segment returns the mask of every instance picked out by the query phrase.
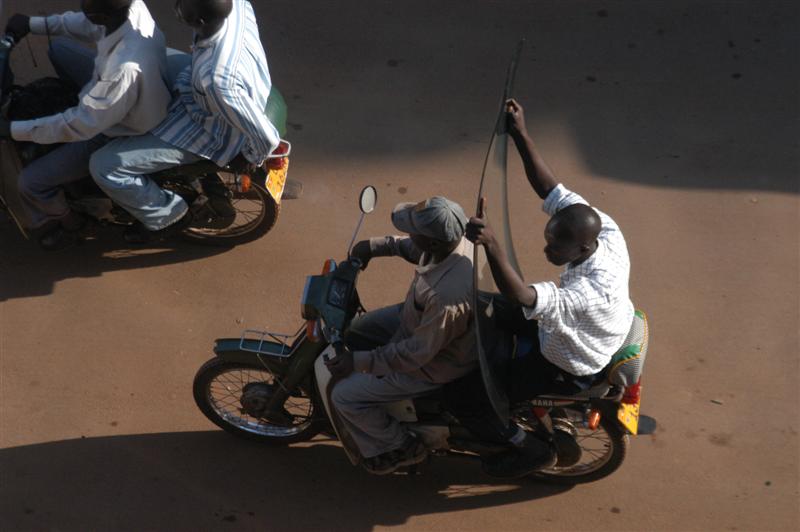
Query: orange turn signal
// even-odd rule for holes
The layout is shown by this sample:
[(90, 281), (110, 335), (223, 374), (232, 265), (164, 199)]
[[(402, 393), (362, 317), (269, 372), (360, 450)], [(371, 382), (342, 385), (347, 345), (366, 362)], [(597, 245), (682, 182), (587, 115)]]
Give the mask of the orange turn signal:
[(306, 323), (306, 337), (311, 341), (315, 343), (319, 341), (320, 339), (319, 333), (318, 320), (308, 320)]
[(601, 414), (599, 410), (593, 409), (589, 413), (587, 417), (587, 425), (589, 429), (593, 430), (593, 431), (597, 429), (600, 423), (601, 418)]
[(243, 174), (239, 176), (239, 186), (240, 192), (244, 193), (249, 192), (252, 184), (251, 176)]
[(336, 262), (332, 259), (327, 259), (324, 264), (322, 272), (322, 275), (326, 275), (330, 273), (336, 269)]

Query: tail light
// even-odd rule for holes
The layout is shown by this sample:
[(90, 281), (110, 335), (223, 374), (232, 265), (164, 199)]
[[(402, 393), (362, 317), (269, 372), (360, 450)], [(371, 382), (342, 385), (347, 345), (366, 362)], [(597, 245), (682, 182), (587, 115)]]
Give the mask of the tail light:
[(641, 390), (641, 385), (639, 381), (636, 384), (626, 387), (622, 398), (621, 402), (627, 404), (637, 404), (640, 402)]
[(282, 169), (286, 164), (287, 159), (291, 151), (291, 144), (285, 140), (281, 140), (279, 144), (268, 157), (266, 163), (265, 162), (267, 169)]

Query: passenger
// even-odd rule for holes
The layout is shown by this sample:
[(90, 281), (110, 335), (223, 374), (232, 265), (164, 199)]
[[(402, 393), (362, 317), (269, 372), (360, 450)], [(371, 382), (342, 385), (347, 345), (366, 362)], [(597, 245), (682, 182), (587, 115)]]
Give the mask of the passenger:
[[(592, 207), (580, 196), (564, 187), (546, 164), (527, 132), (523, 108), (513, 99), (507, 102), (509, 132), (520, 154), (531, 186), (544, 201), (543, 210), (551, 216), (544, 233), (547, 246), (543, 249), (548, 261), (558, 266), (566, 266), (559, 283), (545, 282), (526, 285), (511, 265), (484, 218), (471, 218), (465, 236), (474, 243), (484, 246), (495, 282), (504, 296), (514, 304), (521, 306), (534, 340), (531, 353), (511, 360), (507, 376), (509, 398), (513, 403), (547, 393), (571, 395), (591, 387), (626, 338), (634, 316), (634, 308), (629, 296), (630, 261), (625, 240), (617, 224), (607, 215)], [(484, 467), (490, 475), (507, 478), (521, 477), (553, 463), (553, 450), (514, 424), (506, 428), (496, 416), (485, 393), (481, 377), (478, 373), (452, 385), (446, 392), (452, 403), (450, 409), (473, 433), (489, 441), (511, 442), (516, 449), (484, 460)]]
[(95, 181), (113, 200), (131, 213), (139, 222), (124, 232), (128, 243), (144, 243), (184, 229), (191, 223), (191, 214), (185, 201), (175, 193), (161, 188), (146, 175), (165, 169), (202, 160), (210, 160), (222, 167), (230, 163), (240, 169), (251, 171), (262, 164), (279, 142), (279, 134), (264, 114), (271, 86), (265, 51), (260, 40), (255, 15), (250, 2), (243, 0), (177, 0), (175, 10), (180, 20), (195, 30), (191, 65), (179, 75), (174, 87), (175, 94), (166, 119), (147, 135), (114, 141), (95, 153), (91, 162), (91, 172)]
[(467, 374), (476, 367), (477, 356), (471, 306), (473, 287), (472, 244), (463, 238), (467, 218), (459, 205), (442, 197), (435, 197), (417, 204), (399, 204), (392, 214), (393, 226), (411, 236), (376, 238), (359, 242), (351, 254), (366, 263), (376, 256), (400, 256), (418, 266), (405, 303), (369, 312), (354, 320), (348, 332), (347, 343), (353, 349), (327, 362), (330, 371), (340, 379), (333, 389), (332, 400), (335, 410), (365, 459), (364, 466), (370, 473), (387, 474), (402, 466), (420, 462), (427, 455), (424, 445), (398, 421), (386, 413), (384, 406), (388, 403), (423, 395)]
[[(6, 31), (18, 41), (30, 33), (63, 36), (74, 40), (55, 39), (51, 48), (50, 59), (58, 75), (81, 88), (78, 105), (61, 113), (33, 120), (0, 122), (0, 136), (42, 144), (64, 144), (25, 167), (19, 177), (19, 192), (33, 231), (44, 233), (38, 241), (47, 250), (61, 249), (75, 242), (85, 222), (84, 218), (70, 209), (61, 186), (88, 176), (90, 156), (112, 138), (144, 134), (166, 118), (170, 97), (166, 82), (165, 39), (142, 0), (82, 0), (80, 11), (45, 17), (30, 17), (17, 13), (9, 19)], [(73, 40), (96, 44), (98, 53), (77, 44)]]

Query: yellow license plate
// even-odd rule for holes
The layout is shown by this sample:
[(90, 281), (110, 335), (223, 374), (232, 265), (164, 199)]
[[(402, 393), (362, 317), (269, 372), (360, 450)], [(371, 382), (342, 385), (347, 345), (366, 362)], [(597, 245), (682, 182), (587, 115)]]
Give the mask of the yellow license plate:
[(285, 187), (288, 172), (289, 160), (287, 157), (282, 168), (276, 169), (270, 169), (267, 177), (265, 186), (276, 203), (280, 204), (282, 195)]
[(634, 404), (621, 403), (618, 410), (618, 419), (622, 424), (631, 434), (636, 435), (638, 431), (638, 425), (640, 409), (640, 399)]

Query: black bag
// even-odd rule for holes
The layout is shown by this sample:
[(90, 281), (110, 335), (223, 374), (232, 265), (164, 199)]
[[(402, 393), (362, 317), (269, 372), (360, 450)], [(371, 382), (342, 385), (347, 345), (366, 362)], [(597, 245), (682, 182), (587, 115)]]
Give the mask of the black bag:
[(23, 87), (13, 87), (8, 114), (9, 120), (14, 121), (35, 119), (60, 113), (78, 104), (78, 88), (71, 83), (59, 78), (47, 77), (35, 81)]

